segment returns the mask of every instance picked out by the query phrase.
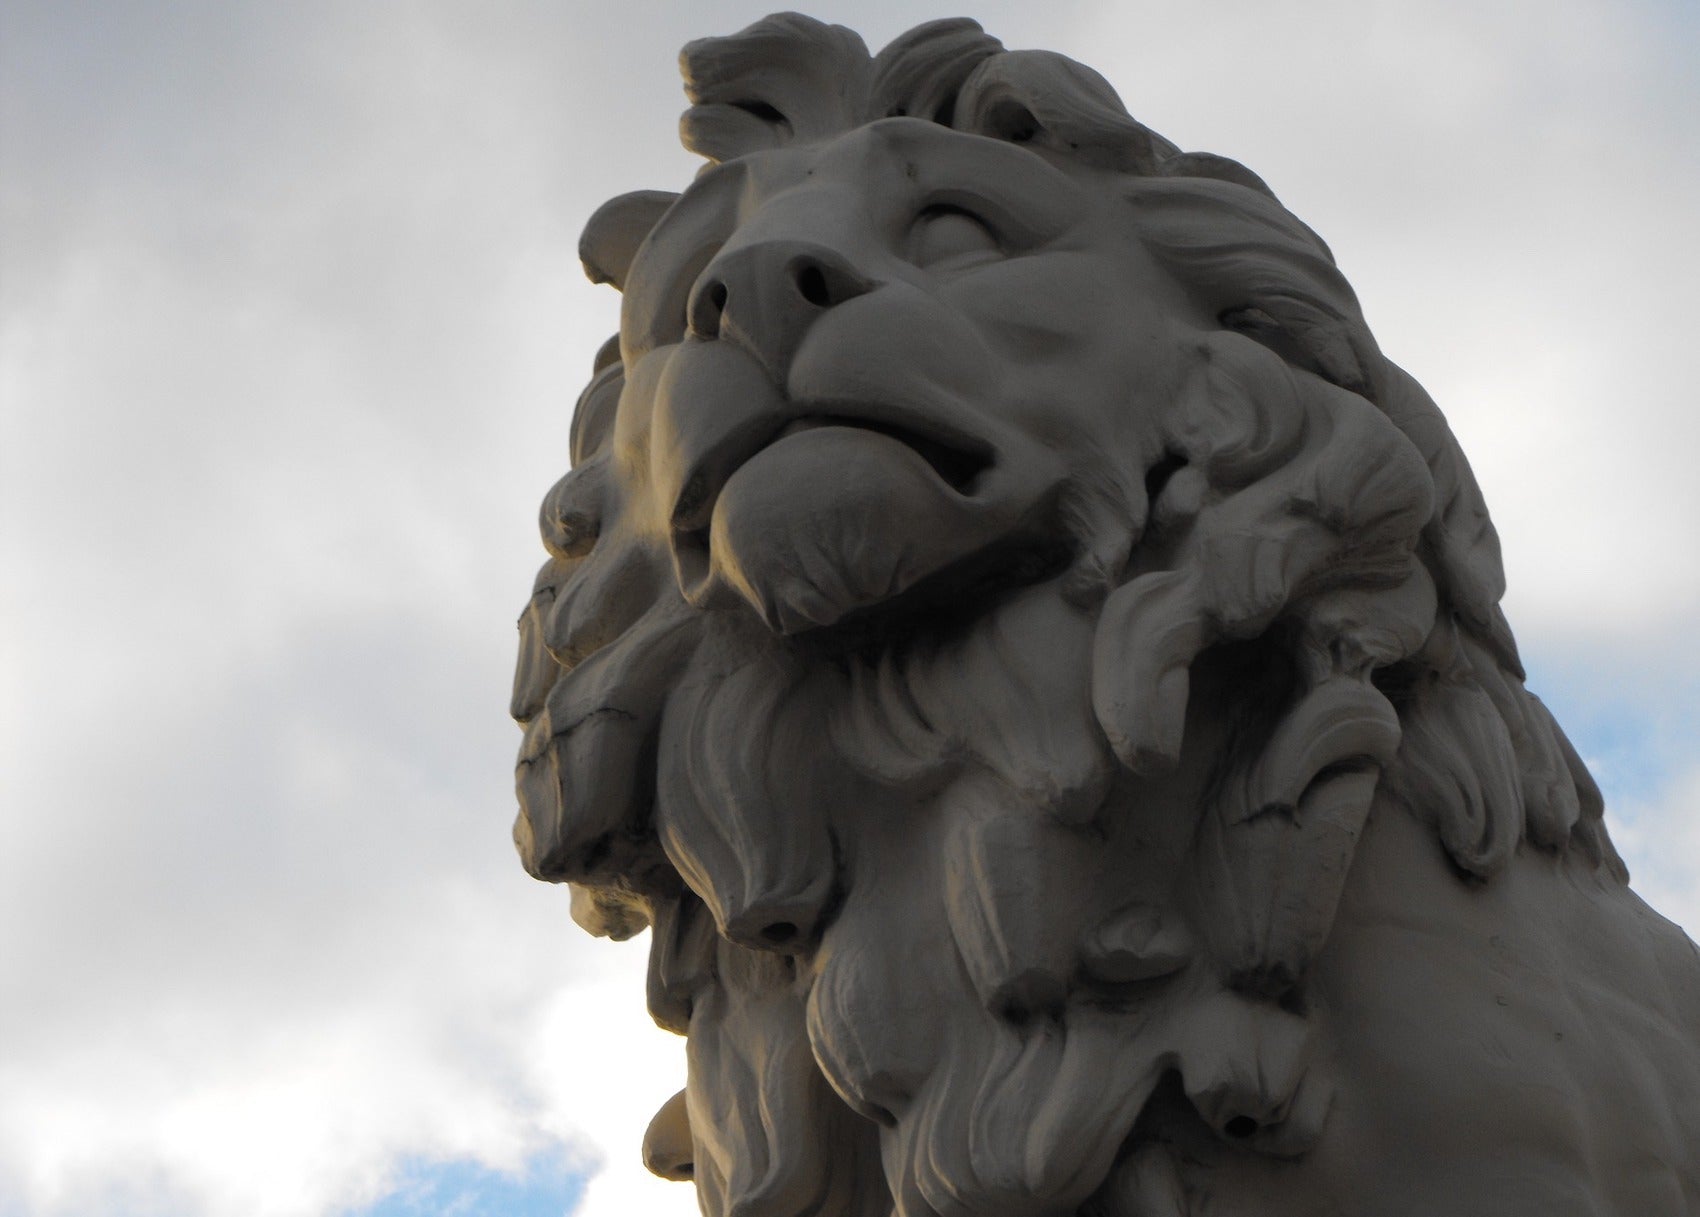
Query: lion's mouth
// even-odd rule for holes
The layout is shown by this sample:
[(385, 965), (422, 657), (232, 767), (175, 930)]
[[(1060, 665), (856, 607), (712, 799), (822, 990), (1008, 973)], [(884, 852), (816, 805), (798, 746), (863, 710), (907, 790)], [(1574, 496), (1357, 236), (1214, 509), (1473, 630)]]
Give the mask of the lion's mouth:
[(981, 476), (992, 464), (992, 454), (984, 444), (969, 448), (952, 444), (910, 428), (876, 421), (841, 418), (829, 416), (799, 420), (787, 425), (777, 438), (783, 438), (798, 431), (822, 427), (842, 427), (867, 431), (893, 439), (915, 451), (944, 483), (964, 498), (972, 495)]
[(700, 609), (747, 604), (776, 632), (791, 635), (820, 630), (885, 604), (909, 600), (911, 592), (947, 571), (968, 572), (966, 582), (948, 579), (952, 587), (985, 590), (972, 567), (977, 555), (989, 555), (995, 582), (1026, 568), (1009, 558), (1009, 546), (1027, 546), (1051, 482), (1043, 463), (1006, 460), (1001, 444), (954, 419), (950, 402), (937, 410), (812, 401), (794, 402), (726, 430), (689, 465), (671, 515), (669, 539), (678, 586), (686, 601)]
[(708, 531), (720, 493), (734, 474), (758, 454), (796, 434), (828, 428), (846, 429), (886, 436), (917, 454), (941, 481), (960, 497), (973, 497), (985, 472), (996, 462), (991, 445), (938, 424), (924, 428), (880, 416), (859, 405), (853, 414), (844, 408), (810, 404), (805, 414), (755, 436), (731, 436), (703, 459), (686, 480), (674, 506), (671, 521), (676, 545), (688, 550), (707, 550)]

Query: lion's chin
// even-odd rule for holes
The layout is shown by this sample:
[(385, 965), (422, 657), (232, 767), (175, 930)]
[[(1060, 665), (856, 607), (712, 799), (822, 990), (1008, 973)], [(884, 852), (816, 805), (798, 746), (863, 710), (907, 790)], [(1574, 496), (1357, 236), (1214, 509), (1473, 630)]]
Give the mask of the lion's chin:
[(686, 592), (695, 603), (711, 604), (727, 588), (752, 606), (774, 631), (790, 634), (832, 625), (851, 613), (895, 599), (927, 576), (993, 542), (1012, 527), (1021, 514), (995, 484), (955, 488), (914, 448), (886, 434), (849, 426), (819, 426), (787, 435), (754, 456), (729, 479), (716, 505), (708, 535), (708, 578)]

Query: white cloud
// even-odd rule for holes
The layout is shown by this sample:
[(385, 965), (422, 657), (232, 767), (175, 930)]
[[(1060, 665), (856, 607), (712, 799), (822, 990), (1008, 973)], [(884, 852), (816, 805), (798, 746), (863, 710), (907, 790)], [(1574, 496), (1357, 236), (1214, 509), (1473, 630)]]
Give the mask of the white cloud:
[(596, 200), (574, 199), (567, 142), (553, 118), (575, 109), (543, 50), (511, 66), (422, 11), (375, 23), (320, 12), (292, 25), (269, 11), (164, 6), (134, 27), (67, 8), (9, 16), (3, 213), (8, 224), (0, 366), (7, 444), (0, 500), (8, 668), (0, 701), (8, 798), (1, 855), (0, 1201), (29, 1213), (324, 1214), (374, 1195), (402, 1160), (427, 1154), (515, 1167), (537, 1145), (565, 1139), (588, 1159), (603, 1130), (575, 1114), (615, 1086), (667, 1096), (683, 1072), (646, 1018), (624, 1035), (650, 1042), (630, 1059), (604, 1055), (546, 1090), (535, 1063), (558, 1039), (609, 1042), (594, 1001), (542, 1027), (543, 1014), (618, 963), (567, 922), (565, 895), (525, 879), (507, 843), (515, 730), (503, 721), (513, 617), (529, 585), (535, 504), (558, 470), (572, 393), (613, 318), (613, 299), (569, 295), (576, 222)]
[(684, 1041), (659, 1030), (648, 1020), (643, 1001), (645, 937), (618, 948), (626, 964), (602, 982), (559, 994), (542, 1011), (540, 1040), (546, 1041), (534, 1059), (538, 1084), (551, 1093), (578, 1093), (590, 1096), (559, 1117), (571, 1124), (560, 1129), (565, 1136), (573, 1129), (588, 1131), (601, 1149), (602, 1162), (575, 1217), (630, 1217), (633, 1213), (666, 1217), (694, 1217), (697, 1211), (694, 1188), (651, 1176), (641, 1164), (641, 1137), (658, 1106), (684, 1084)]
[[(572, 265), (577, 226), (607, 194), (684, 182), (693, 164), (673, 143), (678, 44), (755, 19), (767, 4), (619, 6), (514, 2), (485, 6), (9, 5), (0, 46), (0, 429), (0, 762), (6, 794), (0, 842), (0, 1213), (320, 1217), (378, 1195), (408, 1158), (465, 1158), (508, 1170), (550, 1145), (605, 1162), (582, 1213), (694, 1212), (690, 1189), (649, 1180), (636, 1161), (643, 1124), (683, 1075), (680, 1045), (642, 1015), (642, 944), (594, 944), (567, 922), (565, 894), (525, 879), (506, 841), (515, 732), (502, 718), (514, 615), (529, 585), (535, 504), (562, 467), (567, 411), (617, 305)], [(1514, 615), (1536, 667), (1610, 666), (1653, 699), (1688, 698), (1696, 684), (1635, 674), (1697, 664), (1689, 640), (1700, 619), (1693, 346), (1680, 333), (1696, 263), (1695, 88), (1669, 8), (1572, 1), (1540, 6), (1315, 4), (1302, 11), (1234, 1), (1212, 6), (982, 5), (985, 26), (1010, 43), (1072, 52), (1112, 78), (1135, 113), (1184, 144), (1241, 156), (1333, 243), (1386, 347), (1434, 390), (1480, 472), (1506, 541)], [(1613, 812), (1644, 892), (1694, 928), (1696, 775), (1681, 771)], [(919, 16), (893, 2), (824, 9), (880, 43)]]
[[(117, 1025), (79, 1048), (0, 1069), (6, 1096), (0, 1119), (6, 1166), (29, 1214), (111, 1216), (125, 1192), (171, 1201), (168, 1212), (284, 1217), (338, 1212), (383, 1194), (406, 1159), (470, 1160), (516, 1172), (533, 1152), (550, 1145), (570, 1146), (587, 1169), (606, 1158), (582, 1213), (694, 1213), (690, 1192), (646, 1177), (636, 1149), (648, 1113), (678, 1085), (684, 1070), (680, 1043), (641, 1017), (641, 975), (546, 987), (514, 983), (526, 970), (519, 951), (488, 951), (504, 927), (479, 919), (487, 967), (480, 973), (464, 944), (445, 944), (448, 976), (414, 955), (383, 970), (416, 972), (426, 983), (397, 983), (391, 976), (348, 987), (338, 1003), (322, 992), (297, 995), (293, 1009), (248, 1010), (226, 995), (168, 1010), (152, 1002), (115, 1011)], [(529, 946), (551, 945), (540, 933)]]

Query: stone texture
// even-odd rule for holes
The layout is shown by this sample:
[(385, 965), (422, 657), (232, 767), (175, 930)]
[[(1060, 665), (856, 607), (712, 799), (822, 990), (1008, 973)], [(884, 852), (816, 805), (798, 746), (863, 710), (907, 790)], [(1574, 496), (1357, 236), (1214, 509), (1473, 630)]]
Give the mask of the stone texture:
[(1514, 1214), (1669, 1217), (1700, 1210), (1700, 955), (1634, 895), (1602, 823), (1599, 792), (1556, 723), (1522, 683), (1493, 525), (1462, 453), (1424, 390), (1381, 355), (1325, 245), (1238, 163), (1178, 149), (1134, 120), (1092, 70), (1048, 52), (1008, 52), (968, 20), (924, 24), (872, 57), (852, 32), (786, 14), (685, 48), (685, 143), (710, 162), (686, 191), (624, 194), (593, 215), (580, 248), (589, 275), (624, 292), (621, 333), (604, 348), (572, 423), (572, 467), (542, 509), (548, 560), (523, 617), (513, 713), (524, 725), (516, 841), (531, 874), (571, 884), (579, 924), (619, 939), (652, 925), (649, 1004), (658, 1023), (689, 1038), (687, 1087), (657, 1115), (643, 1152), (658, 1174), (692, 1180), (713, 1217), (1115, 1217)]

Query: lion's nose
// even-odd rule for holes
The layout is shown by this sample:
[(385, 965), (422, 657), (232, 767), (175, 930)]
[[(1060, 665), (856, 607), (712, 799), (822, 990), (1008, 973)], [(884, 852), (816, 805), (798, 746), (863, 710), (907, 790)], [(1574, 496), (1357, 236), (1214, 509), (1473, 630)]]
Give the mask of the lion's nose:
[(724, 251), (710, 263), (693, 287), (686, 310), (689, 333), (700, 339), (727, 339), (745, 348), (760, 360), (775, 380), (782, 381), (791, 359), (810, 327), (825, 312), (872, 290), (875, 284), (840, 253), (826, 247), (794, 242), (767, 242)]

